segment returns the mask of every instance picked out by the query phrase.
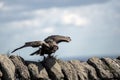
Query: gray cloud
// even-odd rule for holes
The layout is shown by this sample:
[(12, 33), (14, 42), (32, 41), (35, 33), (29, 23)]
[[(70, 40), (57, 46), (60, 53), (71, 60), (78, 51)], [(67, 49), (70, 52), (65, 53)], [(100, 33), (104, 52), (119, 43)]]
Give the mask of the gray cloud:
[(44, 8), (59, 7), (67, 7), (71, 6), (69, 7), (74, 6), (79, 6), (86, 5), (95, 4), (99, 3), (97, 4), (102, 3), (109, 1), (110, 0), (98, 0), (100, 1), (96, 0), (84, 0), (86, 1), (80, 0), (73, 0), (75, 1), (71, 0), (56, 0), (58, 1), (54, 0), (49, 0), (51, 1), (47, 0), (33, 0), (35, 1), (31, 0), (18, 0), (20, 1), (16, 0), (18, 1), (13, 0), (9, 1), (10, 0), (3, 0), (9, 5), (18, 5), (22, 6), (20, 5), (27, 7), (29, 7), (29, 9), (40, 8)]
[(9, 22), (15, 20), (27, 19), (28, 17), (23, 15), (22, 12), (27, 11), (25, 12), (32, 10), (39, 9), (52, 8), (56, 7), (60, 8), (58, 7), (64, 7), (62, 8), (66, 7), (79, 6), (83, 6), (88, 5), (95, 4), (99, 3), (97, 4), (103, 3), (109, 1), (107, 0), (99, 0), (101, 1), (95, 0), (89, 0), (85, 1), (81, 0), (56, 0), (58, 1), (54, 0), (49, 0), (51, 1), (47, 0), (33, 0), (35, 1), (31, 0), (16, 0), (18, 1), (13, 0), (9, 1), (10, 0), (5, 0), (1, 2), (4, 2), (4, 6), (8, 9), (2, 12), (1, 11), (0, 19), (1, 17), (0, 22), (1, 24), (5, 22)]

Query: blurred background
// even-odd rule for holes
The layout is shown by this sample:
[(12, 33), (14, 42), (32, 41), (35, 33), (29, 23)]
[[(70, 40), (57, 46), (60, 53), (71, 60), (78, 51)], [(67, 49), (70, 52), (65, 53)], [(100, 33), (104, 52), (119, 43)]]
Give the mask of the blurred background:
[[(25, 42), (37, 40), (44, 40), (47, 36), (54, 35), (59, 35), (70, 36), (72, 40), (70, 43), (60, 43), (59, 46), (59, 50), (54, 55), (58, 57), (56, 58), (68, 59), (72, 59), (77, 58), (83, 60), (85, 60), (89, 58), (94, 56), (101, 57), (115, 57), (120, 56), (120, 0), (0, 0), (0, 53), (3, 54), (7, 54), (11, 52), (12, 50), (21, 46), (24, 45)], [(38, 56), (30, 56), (28, 55), (38, 49), (28, 47), (30, 48), (24, 48), (13, 53), (14, 55), (18, 55), (23, 57), (24, 59), (31, 60), (38, 60), (42, 58)]]

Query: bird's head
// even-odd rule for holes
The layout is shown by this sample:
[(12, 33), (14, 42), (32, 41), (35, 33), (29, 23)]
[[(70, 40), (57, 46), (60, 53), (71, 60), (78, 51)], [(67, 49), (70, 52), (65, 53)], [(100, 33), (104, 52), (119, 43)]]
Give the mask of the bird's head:
[(63, 39), (67, 42), (70, 42), (71, 40), (71, 38), (67, 36)]
[(52, 39), (58, 43), (61, 42), (70, 42), (71, 40), (71, 38), (67, 36), (55, 35), (56, 36)]
[(51, 35), (53, 36), (49, 36), (43, 41), (48, 42), (52, 40), (57, 43), (64, 42), (70, 42), (71, 40), (71, 38), (67, 36), (57, 35)]

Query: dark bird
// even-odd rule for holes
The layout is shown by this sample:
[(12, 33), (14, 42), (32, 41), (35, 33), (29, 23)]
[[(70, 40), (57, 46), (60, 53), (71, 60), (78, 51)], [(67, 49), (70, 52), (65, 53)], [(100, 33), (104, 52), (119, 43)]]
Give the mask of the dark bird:
[(44, 56), (44, 54), (48, 54), (48, 56), (51, 56), (51, 54), (56, 52), (58, 49), (58, 43), (63, 42), (70, 42), (71, 40), (71, 38), (66, 36), (56, 35), (51, 35), (53, 36), (49, 36), (45, 39), (43, 40), (45, 41), (38, 41), (26, 42), (25, 45), (22, 46), (12, 51), (12, 53), (22, 48), (27, 47), (33, 47), (34, 48), (39, 47), (39, 49), (31, 54), (29, 55), (35, 55), (33, 54)]

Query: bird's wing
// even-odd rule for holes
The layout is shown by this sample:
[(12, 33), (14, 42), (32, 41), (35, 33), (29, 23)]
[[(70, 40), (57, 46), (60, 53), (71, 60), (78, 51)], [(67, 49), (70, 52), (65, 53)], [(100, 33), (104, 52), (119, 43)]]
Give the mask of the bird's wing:
[(51, 35), (53, 36), (49, 36), (44, 40), (46, 43), (50, 41), (51, 40), (55, 41), (56, 43), (65, 42), (70, 42), (71, 40), (71, 38), (67, 36), (55, 35)]
[(38, 47), (43, 45), (48, 46), (44, 41), (33, 41), (31, 42), (27, 42), (22, 46), (12, 51), (12, 53), (22, 48), (27, 47)]

